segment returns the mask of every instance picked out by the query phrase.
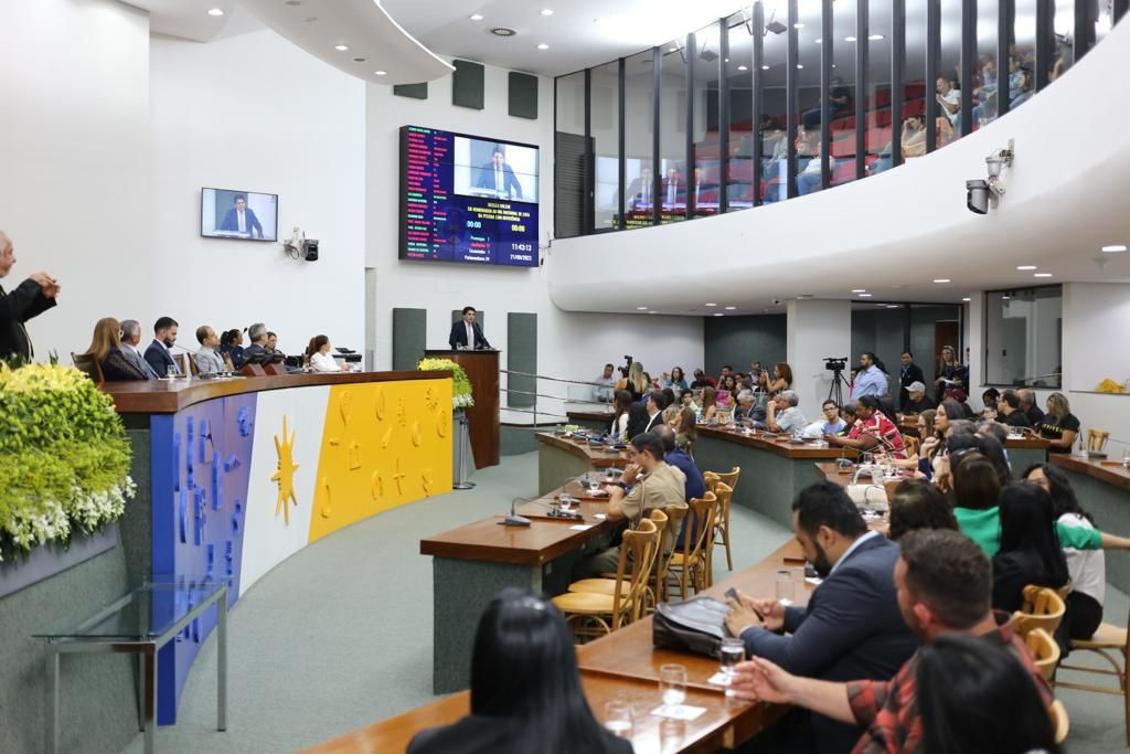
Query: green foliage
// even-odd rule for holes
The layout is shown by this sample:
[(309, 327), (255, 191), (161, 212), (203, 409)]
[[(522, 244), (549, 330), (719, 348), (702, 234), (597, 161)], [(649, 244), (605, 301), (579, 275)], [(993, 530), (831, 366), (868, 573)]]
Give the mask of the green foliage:
[(451, 359), (425, 358), (418, 361), (417, 370), (430, 370), (451, 371), (453, 375), (453, 407), (458, 408), (465, 408), (474, 405), (472, 394), (472, 385), (463, 367)]

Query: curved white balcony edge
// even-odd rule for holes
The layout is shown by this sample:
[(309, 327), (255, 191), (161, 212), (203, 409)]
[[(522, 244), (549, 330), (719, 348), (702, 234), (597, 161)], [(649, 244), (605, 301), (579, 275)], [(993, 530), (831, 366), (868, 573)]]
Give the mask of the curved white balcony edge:
[[(1030, 284), (1069, 281), (1130, 281), (1130, 254), (1102, 255), (1100, 246), (1130, 239), (1130, 128), (1130, 78), (1124, 74), (1130, 55), (1130, 23), (1122, 23), (1060, 79), (1013, 112), (938, 151), (864, 180), (768, 206), (668, 225), (554, 241), (545, 260), (551, 298), (558, 307), (572, 311), (633, 312), (643, 304), (667, 313), (703, 313), (703, 302), (726, 302), (749, 312), (775, 298), (785, 299), (808, 293), (820, 298), (848, 298), (852, 288), (868, 288), (876, 299), (957, 301), (966, 291), (1017, 283), (1016, 265), (1037, 265), (1054, 276), (1051, 280), (1020, 276)], [(1002, 173), (1008, 188), (998, 208), (981, 217), (966, 209), (965, 180), (986, 177), (985, 157), (1013, 138), (1016, 162)], [(951, 279), (947, 286), (934, 286), (933, 279)]]

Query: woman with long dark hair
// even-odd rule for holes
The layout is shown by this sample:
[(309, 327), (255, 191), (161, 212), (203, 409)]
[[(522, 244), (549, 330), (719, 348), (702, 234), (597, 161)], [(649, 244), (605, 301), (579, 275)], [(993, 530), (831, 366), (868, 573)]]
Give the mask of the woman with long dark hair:
[(893, 540), (897, 540), (907, 532), (920, 529), (946, 529), (958, 531), (959, 527), (951, 506), (943, 493), (925, 480), (917, 479), (909, 479), (901, 482), (896, 486), (890, 508), (888, 537)]
[(765, 370), (761, 372), (760, 384), (771, 397), (780, 392), (791, 388), (793, 380), (793, 376), (791, 368), (787, 362), (779, 362), (774, 365), (772, 378)]
[(927, 754), (1055, 754), (1059, 752), (1045, 697), (1040, 691), (1032, 672), (1008, 649), (983, 637), (951, 634), (942, 636), (922, 647), (917, 655), (916, 682), (917, 705), (922, 719), (922, 753)]
[(529, 754), (630, 754), (632, 747), (629, 741), (616, 738), (597, 723), (582, 691), (572, 638), (560, 612), (551, 603), (525, 590), (506, 589), (488, 605), (477, 626), (472, 657), (470, 698), (471, 714), (452, 725), (420, 732), (409, 745), (407, 754)]
[(717, 394), (715, 389), (709, 386), (703, 389), (701, 408), (701, 417), (702, 421), (706, 422), (715, 417), (719, 407), (717, 404)]
[(1032, 584), (1058, 589), (1066, 585), (1070, 578), (1066, 562), (1057, 533), (1050, 495), (1038, 486), (1018, 482), (1010, 484), (1002, 490), (1000, 497), (1000, 548), (992, 561), (994, 579), (992, 604), (994, 608), (1010, 612), (1020, 609), (1023, 603), (1023, 590), (1026, 585)]
[(331, 353), (332, 347), (328, 336), (321, 334), (311, 338), (304, 355), (307, 366), (314, 372), (342, 372), (341, 366), (337, 364)]
[(614, 394), (614, 416), (610, 429), (610, 433), (621, 442), (627, 442), (628, 426), (630, 411), (633, 402), (631, 393), (626, 390), (617, 390)]

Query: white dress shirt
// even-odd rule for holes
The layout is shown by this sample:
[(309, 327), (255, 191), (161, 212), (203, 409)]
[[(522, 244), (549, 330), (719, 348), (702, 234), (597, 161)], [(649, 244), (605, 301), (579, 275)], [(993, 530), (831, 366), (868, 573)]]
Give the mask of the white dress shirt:
[(319, 351), (311, 356), (310, 361), (311, 368), (316, 372), (338, 372), (342, 371), (340, 366), (330, 354)]
[(246, 220), (245, 211), (241, 210), (237, 210), (237, 228), (239, 232), (243, 233), (247, 232), (247, 225)]
[(475, 337), (473, 323), (465, 323), (467, 342), (466, 347), (469, 349), (475, 349)]

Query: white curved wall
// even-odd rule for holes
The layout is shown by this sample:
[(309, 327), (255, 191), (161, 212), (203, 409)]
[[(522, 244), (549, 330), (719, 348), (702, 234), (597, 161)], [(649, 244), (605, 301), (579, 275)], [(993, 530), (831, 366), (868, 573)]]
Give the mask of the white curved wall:
[[(1123, 23), (1054, 85), (1009, 115), (935, 153), (860, 182), (765, 207), (672, 225), (555, 241), (546, 261), (553, 301), (566, 310), (630, 311), (647, 304), (669, 313), (703, 312), (702, 303), (715, 300), (757, 312), (771, 300), (806, 293), (821, 297), (846, 297), (851, 288), (866, 287), (878, 298), (956, 300), (969, 289), (1018, 284), (1017, 264), (1037, 264), (1060, 280), (1130, 280), (1130, 254), (1110, 260), (1105, 270), (1087, 260), (1100, 256), (1099, 245), (1130, 235), (1124, 196), (1130, 184), (1130, 131), (1119, 126), (1130, 118), (1130, 85), (1123, 71), (1130, 52), (1130, 24)], [(985, 176), (984, 157), (1007, 143), (1013, 137), (1018, 159), (1004, 175), (1009, 189), (998, 210), (976, 217), (965, 208), (964, 181)], [(931, 284), (934, 278), (951, 278), (952, 285), (943, 290)]]

